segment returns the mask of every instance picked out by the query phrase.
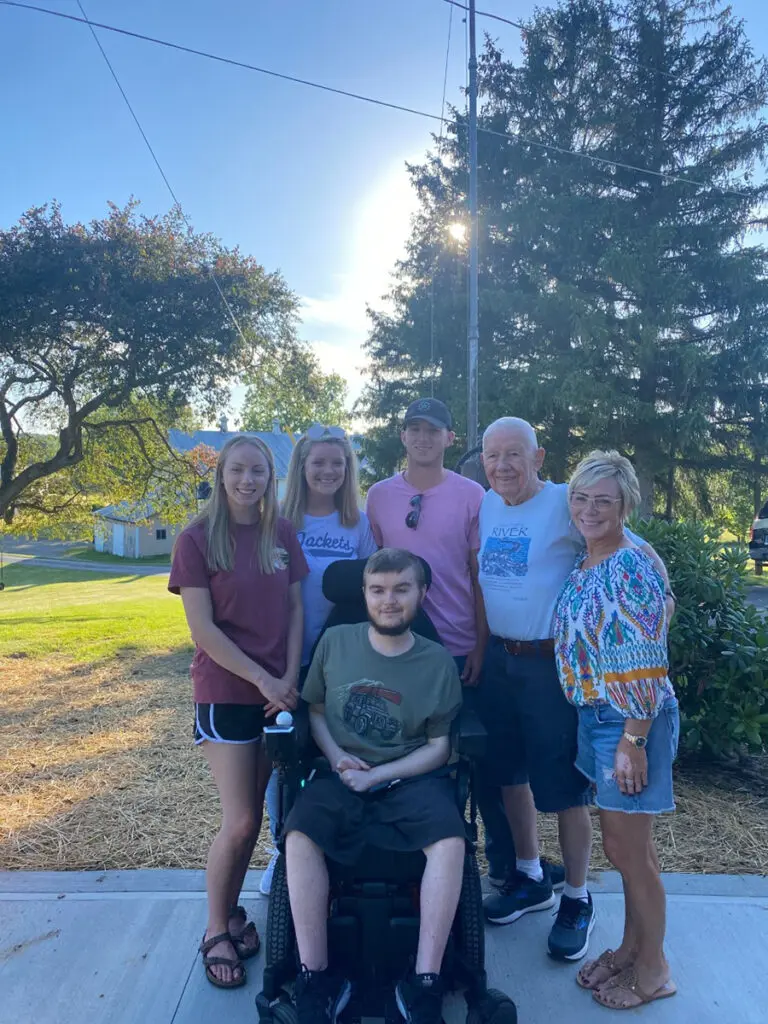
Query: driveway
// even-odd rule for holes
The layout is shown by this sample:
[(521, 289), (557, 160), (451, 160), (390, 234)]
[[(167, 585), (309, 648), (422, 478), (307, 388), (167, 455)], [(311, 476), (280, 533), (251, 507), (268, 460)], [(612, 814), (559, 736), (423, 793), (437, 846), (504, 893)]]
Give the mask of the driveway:
[(169, 567), (126, 560), (115, 563), (83, 560), (71, 557), (72, 552), (89, 548), (87, 544), (58, 541), (34, 541), (17, 538), (5, 538), (4, 543), (4, 562), (8, 564), (24, 561), (31, 566), (78, 571), (104, 573), (115, 575), (125, 571), (126, 574), (144, 576), (169, 574)]

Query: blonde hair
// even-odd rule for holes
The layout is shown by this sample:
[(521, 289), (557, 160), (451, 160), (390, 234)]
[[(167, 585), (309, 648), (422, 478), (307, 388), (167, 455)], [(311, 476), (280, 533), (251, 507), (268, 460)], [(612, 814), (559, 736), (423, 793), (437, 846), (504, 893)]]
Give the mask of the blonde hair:
[(226, 442), (218, 454), (211, 495), (204, 509), (191, 520), (190, 526), (205, 524), (207, 540), (207, 560), (209, 569), (213, 571), (231, 571), (234, 566), (234, 531), (223, 480), (223, 473), (227, 458), (234, 448), (243, 444), (253, 445), (263, 454), (268, 466), (269, 477), (266, 490), (259, 503), (259, 528), (255, 552), (258, 567), (263, 574), (271, 574), (275, 572), (276, 529), (279, 512), (277, 498), (277, 489), (274, 460), (270, 448), (257, 437), (239, 434)]
[(568, 486), (568, 495), (570, 499), (574, 491), (591, 486), (604, 479), (615, 479), (619, 488), (622, 504), (622, 513), (625, 518), (641, 503), (641, 493), (636, 473), (630, 461), (615, 450), (606, 451), (595, 450), (590, 453), (578, 464), (571, 477)]
[(298, 440), (292, 452), (287, 475), (285, 495), (282, 505), (283, 515), (290, 520), (297, 530), (303, 529), (308, 500), (308, 485), (306, 480), (305, 467), (313, 446), (319, 444), (335, 444), (341, 448), (345, 458), (345, 475), (344, 482), (334, 496), (334, 504), (339, 513), (341, 525), (345, 527), (355, 526), (359, 522), (360, 516), (358, 502), (359, 492), (357, 459), (348, 438), (327, 436), (314, 440), (305, 434)]

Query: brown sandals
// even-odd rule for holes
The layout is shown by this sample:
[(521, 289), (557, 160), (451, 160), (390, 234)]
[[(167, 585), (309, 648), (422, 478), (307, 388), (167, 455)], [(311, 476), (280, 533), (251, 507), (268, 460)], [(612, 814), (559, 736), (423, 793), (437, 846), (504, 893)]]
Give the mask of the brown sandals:
[[(228, 942), (235, 946), (235, 942), (229, 932), (225, 932), (207, 939), (203, 938), (199, 948), (205, 969), (207, 980), (216, 987), (227, 989), (242, 987), (246, 982), (246, 972), (239, 956), (232, 957), (208, 956), (209, 951), (219, 943)], [(231, 968), (233, 976), (232, 981), (221, 981), (210, 968), (218, 965)]]
[(231, 941), (240, 960), (244, 961), (257, 955), (260, 948), (260, 939), (255, 924), (251, 921), (247, 921), (247, 915), (244, 906), (238, 905), (231, 908), (229, 916), (243, 922), (245, 928), (236, 936), (232, 936)]
[[(675, 995), (677, 991), (676, 985), (670, 980), (652, 993), (647, 993), (640, 988), (636, 969), (630, 966), (625, 968), (611, 978), (600, 987), (592, 991), (593, 999), (601, 1005), (609, 1009), (620, 1010), (633, 1009), (637, 1007), (657, 1000), (669, 998)], [(611, 993), (618, 995), (621, 1000), (620, 993), (632, 994), (638, 1001), (628, 1003), (610, 1001)]]
[[(615, 952), (611, 949), (607, 949), (595, 959), (584, 964), (576, 975), (577, 984), (584, 989), (594, 991), (620, 972), (623, 968), (617, 966), (615, 960)], [(607, 971), (607, 975), (595, 983), (592, 979), (593, 974), (599, 969)]]

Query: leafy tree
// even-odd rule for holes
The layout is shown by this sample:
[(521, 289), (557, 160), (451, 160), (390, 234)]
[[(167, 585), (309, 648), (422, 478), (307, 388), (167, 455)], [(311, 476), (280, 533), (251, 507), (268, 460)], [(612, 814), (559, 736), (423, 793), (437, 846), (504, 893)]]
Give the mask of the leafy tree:
[[(634, 456), (649, 511), (659, 485), (674, 504), (676, 473), (744, 468), (752, 475), (764, 472), (749, 446), (765, 444), (764, 412), (752, 399), (766, 381), (767, 258), (763, 247), (742, 244), (768, 188), (753, 182), (755, 166), (764, 159), (768, 126), (759, 114), (768, 92), (768, 73), (754, 58), (742, 26), (723, 5), (705, 0), (627, 0), (615, 6), (597, 0), (571, 0), (558, 8), (538, 11), (526, 29), (522, 62), (516, 66), (489, 42), (480, 65), (481, 127), (508, 137), (481, 132), (479, 142), (480, 244), (480, 422), (513, 412), (535, 423), (549, 452), (548, 470), (561, 479), (586, 448), (611, 444)], [(467, 179), (465, 122), (456, 114), (459, 126), (424, 165), (410, 169), (422, 204), (404, 261), (397, 267), (392, 314), (374, 316), (368, 346), (374, 373), (360, 406), (374, 426), (369, 457), (387, 472), (395, 451), (385, 443), (408, 400), (427, 386), (450, 404), (459, 421), (466, 404), (466, 299), (461, 255), (446, 246), (448, 224), (462, 215)]]
[(264, 355), (245, 377), (247, 388), (242, 414), (242, 426), (243, 430), (270, 431), (275, 420), (297, 434), (304, 431), (316, 421), (327, 425), (346, 426), (350, 416), (345, 405), (348, 385), (340, 374), (323, 372), (317, 357), (308, 344), (299, 342), (288, 346), (283, 350), (273, 350)]
[(125, 492), (143, 492), (174, 459), (165, 441), (165, 428), (191, 402), (211, 412), (228, 398), (227, 382), (243, 372), (264, 350), (293, 342), (298, 303), (279, 275), (268, 273), (251, 258), (225, 248), (212, 236), (188, 231), (177, 210), (162, 218), (139, 217), (135, 201), (121, 209), (111, 205), (107, 218), (87, 224), (65, 225), (58, 205), (29, 210), (13, 228), (0, 232), (0, 516), (10, 525), (18, 511), (46, 516), (76, 504), (99, 487), (100, 474), (125, 480)]

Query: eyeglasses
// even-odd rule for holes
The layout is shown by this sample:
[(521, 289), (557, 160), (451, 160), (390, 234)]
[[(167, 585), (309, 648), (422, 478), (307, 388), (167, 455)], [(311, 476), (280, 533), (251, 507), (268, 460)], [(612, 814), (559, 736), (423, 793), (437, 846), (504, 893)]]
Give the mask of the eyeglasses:
[(409, 502), (410, 510), (407, 514), (405, 520), (405, 525), (410, 529), (416, 529), (420, 519), (423, 495), (417, 494), (412, 497)]
[(570, 495), (570, 502), (573, 508), (579, 510), (583, 510), (590, 506), (599, 512), (607, 512), (613, 505), (622, 501), (621, 497), (615, 497), (599, 496), (594, 498), (582, 493), (577, 492)]
[(327, 426), (317, 423), (307, 429), (306, 436), (313, 441), (319, 441), (327, 438), (338, 439), (347, 439), (346, 432), (341, 428), (337, 426)]

